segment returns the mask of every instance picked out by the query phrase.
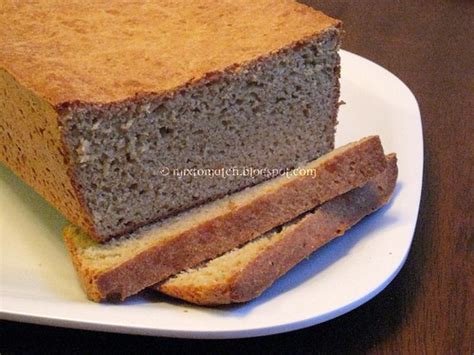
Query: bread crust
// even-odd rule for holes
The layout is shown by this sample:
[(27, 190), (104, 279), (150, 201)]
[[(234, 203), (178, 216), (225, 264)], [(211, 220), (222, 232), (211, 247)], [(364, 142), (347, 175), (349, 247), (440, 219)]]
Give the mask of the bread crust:
[(324, 202), (363, 184), (386, 168), (386, 159), (378, 136), (371, 136), (336, 150), (310, 164), (317, 173), (316, 179), (309, 175), (297, 175), (296, 179), (265, 190), (259, 184), (251, 189), (258, 195), (258, 189), (265, 191), (239, 208), (232, 208), (215, 218), (210, 219), (192, 227), (177, 235), (164, 245), (155, 245), (124, 262), (105, 270), (89, 268), (81, 259), (80, 246), (75, 244), (74, 237), (78, 232), (75, 227), (67, 227), (64, 232), (65, 241), (89, 298), (95, 301), (110, 299), (123, 299), (180, 271), (212, 258), (255, 238), (273, 228), (284, 223)]
[[(341, 235), (367, 215), (380, 208), (388, 202), (394, 190), (398, 173), (396, 156), (392, 154), (387, 156), (388, 165), (386, 170), (364, 186), (348, 192), (325, 203), (299, 221), (280, 239), (259, 253), (253, 260), (237, 270), (222, 270), (232, 274), (225, 281), (208, 284), (200, 287), (196, 285), (189, 284), (183, 285), (179, 283), (180, 275), (162, 283), (156, 289), (170, 296), (182, 299), (200, 305), (215, 305), (245, 302), (257, 297), (272, 285), (277, 279), (310, 254), (328, 242)], [(193, 271), (188, 271), (185, 277), (189, 278)]]
[[(340, 22), (309, 7), (290, 0), (264, 0), (252, 1), (244, 0), (222, 1), (206, 0), (186, 1), (165, 1), (122, 2), (118, 7), (116, 3), (104, 1), (80, 2), (42, 1), (40, 5), (29, 2), (11, 2), (2, 5), (0, 16), (0, 31), (2, 39), (0, 46), (0, 66), (8, 69), (18, 82), (49, 102), (52, 106), (59, 107), (65, 103), (83, 102), (100, 104), (128, 100), (138, 94), (148, 93), (161, 95), (195, 83), (200, 80), (211, 80), (225, 69), (236, 70), (245, 63), (262, 58), (281, 49), (300, 45), (329, 27), (338, 27)], [(33, 47), (35, 55), (30, 55)]]
[(0, 139), (1, 143), (0, 160), (9, 167), (22, 179), (31, 186), (52, 205), (59, 209), (68, 219), (88, 230), (95, 236), (92, 220), (80, 192), (80, 188), (75, 184), (72, 176), (73, 172), (68, 152), (62, 138), (62, 129), (60, 119), (54, 107), (49, 103), (18, 83), (12, 75), (0, 66)]

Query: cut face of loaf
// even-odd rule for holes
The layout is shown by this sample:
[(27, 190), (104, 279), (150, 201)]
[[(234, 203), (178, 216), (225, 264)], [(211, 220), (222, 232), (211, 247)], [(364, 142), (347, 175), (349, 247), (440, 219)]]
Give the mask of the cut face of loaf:
[(168, 295), (201, 305), (215, 305), (245, 302), (257, 297), (270, 286), (278, 278), (314, 251), (335, 238), (341, 235), (364, 217), (378, 209), (388, 202), (393, 192), (397, 177), (396, 157), (392, 154), (388, 156), (388, 165), (386, 170), (362, 187), (350, 191), (323, 204), (314, 210), (303, 215), (282, 227), (281, 231), (271, 232), (241, 247), (212, 260), (197, 268), (182, 272), (154, 288)]
[(333, 149), (339, 94), (339, 22), (297, 2), (268, 0), (221, 2), (207, 0), (183, 1), (142, 3), (128, 2), (116, 7), (113, 2), (57, 3), (54, 9), (29, 3), (5, 6), (0, 23), (0, 30), (4, 35), (0, 44), (0, 103), (2, 108), (0, 130), (1, 140), (5, 143), (0, 151), (1, 159), (73, 222), (98, 241), (104, 241), (150, 223), (265, 180), (270, 175), (213, 177), (205, 176), (187, 176), (179, 178), (172, 173), (176, 169), (216, 169), (224, 168), (287, 169), (315, 159)]
[(372, 136), (339, 148), (287, 175), (281, 176), (215, 201), (153, 225), (145, 227), (130, 235), (102, 244), (93, 240), (77, 227), (69, 226), (64, 231), (64, 238), (83, 286), (89, 298), (95, 301), (123, 299), (178, 272), (221, 254), (247, 242), (324, 202), (363, 184), (383, 171), (387, 165), (382, 147), (378, 136)]

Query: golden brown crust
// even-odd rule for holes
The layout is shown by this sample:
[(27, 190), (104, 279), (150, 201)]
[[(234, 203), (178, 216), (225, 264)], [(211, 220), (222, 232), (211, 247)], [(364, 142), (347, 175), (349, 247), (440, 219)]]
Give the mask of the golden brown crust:
[(0, 68), (0, 160), (8, 166), (21, 178), (38, 192), (50, 203), (57, 208), (70, 220), (88, 229), (93, 233), (92, 222), (85, 210), (85, 204), (81, 202), (79, 191), (71, 182), (68, 155), (62, 143), (60, 127), (57, 112), (50, 104), (19, 84), (6, 70)]
[(78, 253), (77, 246), (73, 243), (74, 238), (74, 234), (77, 233), (77, 227), (71, 225), (67, 225), (63, 230), (63, 238), (65, 242), (76, 270), (81, 270), (78, 274), (81, 284), (89, 298), (94, 301), (99, 302), (102, 297), (97, 287), (96, 279), (99, 275), (92, 270), (90, 270), (87, 266), (83, 264), (82, 259)]
[(336, 26), (340, 23), (311, 8), (290, 0), (263, 0), (253, 1), (243, 0), (221, 1), (208, 0), (186, 1), (169, 0), (145, 2), (122, 2), (119, 7), (115, 2), (105, 1), (82, 2), (46, 1), (37, 4), (32, 2), (11, 2), (2, 5), (0, 16), (0, 65), (8, 69), (20, 83), (48, 100), (53, 105), (76, 101), (99, 103), (114, 102), (133, 97), (137, 93), (162, 93), (198, 80), (211, 73), (256, 59), (306, 38), (312, 37), (330, 26)]
[(270, 286), (273, 282), (314, 251), (331, 240), (344, 234), (344, 232), (367, 215), (381, 207), (389, 201), (394, 189), (398, 173), (395, 154), (387, 156), (388, 166), (385, 171), (363, 187), (353, 190), (322, 205), (313, 213), (306, 216), (286, 235), (260, 253), (249, 263), (237, 271), (224, 283), (209, 284), (204, 287), (190, 285), (180, 286), (179, 282), (166, 282), (160, 285), (158, 290), (168, 295), (201, 305), (215, 305), (249, 301), (257, 297)]
[[(74, 261), (81, 278), (90, 298), (96, 301), (109, 298), (123, 299), (180, 271), (221, 254), (246, 242), (322, 203), (365, 183), (385, 169), (386, 161), (379, 137), (372, 136), (350, 145), (339, 154), (337, 150), (320, 159), (323, 163), (313, 165), (318, 178), (308, 175), (298, 174), (298, 178), (275, 188), (239, 208), (195, 226), (178, 235), (166, 244), (152, 247), (120, 265), (107, 270), (91, 271), (78, 260)], [(66, 232), (64, 236), (73, 259), (80, 258), (75, 244), (67, 240), (72, 240)]]

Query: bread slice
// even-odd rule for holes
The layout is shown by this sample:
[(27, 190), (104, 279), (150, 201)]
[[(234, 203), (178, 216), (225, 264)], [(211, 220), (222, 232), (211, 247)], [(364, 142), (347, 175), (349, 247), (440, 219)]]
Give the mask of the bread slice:
[(341, 235), (365, 216), (373, 212), (388, 202), (394, 189), (397, 177), (396, 157), (392, 154), (388, 156), (388, 166), (385, 171), (362, 187), (357, 188), (329, 201), (312, 211), (283, 226), (282, 230), (268, 233), (259, 238), (208, 262), (202, 266), (182, 272), (154, 288), (168, 295), (201, 305), (215, 305), (244, 302), (255, 298), (271, 286), (274, 281), (318, 248)]
[(258, 185), (197, 208), (159, 223), (143, 228), (132, 234), (103, 244), (97, 243), (79, 228), (72, 225), (64, 229), (64, 239), (80, 278), (89, 298), (95, 301), (123, 299), (180, 271), (198, 264), (232, 249), (288, 221), (322, 203), (363, 184), (384, 170), (387, 165), (379, 137), (372, 136), (339, 148), (316, 160), (300, 168)]
[(71, 223), (79, 226), (98, 241), (104, 241), (263, 181), (270, 176), (231, 175), (224, 179), (190, 176), (179, 179), (171, 173), (160, 172), (190, 169), (250, 168), (287, 169), (315, 159), (333, 149), (339, 97), (339, 54), (340, 22), (294, 0), (240, 0), (226, 1), (206, 0), (138, 1), (1, 1), (0, 17), (0, 160), (64, 214)]

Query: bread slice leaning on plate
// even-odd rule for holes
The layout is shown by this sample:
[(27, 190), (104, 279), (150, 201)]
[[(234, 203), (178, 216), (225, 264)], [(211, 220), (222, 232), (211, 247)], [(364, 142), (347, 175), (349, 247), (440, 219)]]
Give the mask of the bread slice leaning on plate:
[(245, 302), (257, 297), (274, 283), (273, 282), (314, 251), (335, 238), (340, 236), (367, 215), (377, 210), (389, 201), (394, 190), (398, 173), (396, 156), (392, 154), (387, 156), (388, 165), (387, 169), (362, 187), (354, 189), (323, 204), (315, 209), (300, 216), (274, 231), (269, 232), (237, 249), (233, 250), (198, 267), (184, 271), (153, 288), (163, 293), (198, 305), (216, 305)]

